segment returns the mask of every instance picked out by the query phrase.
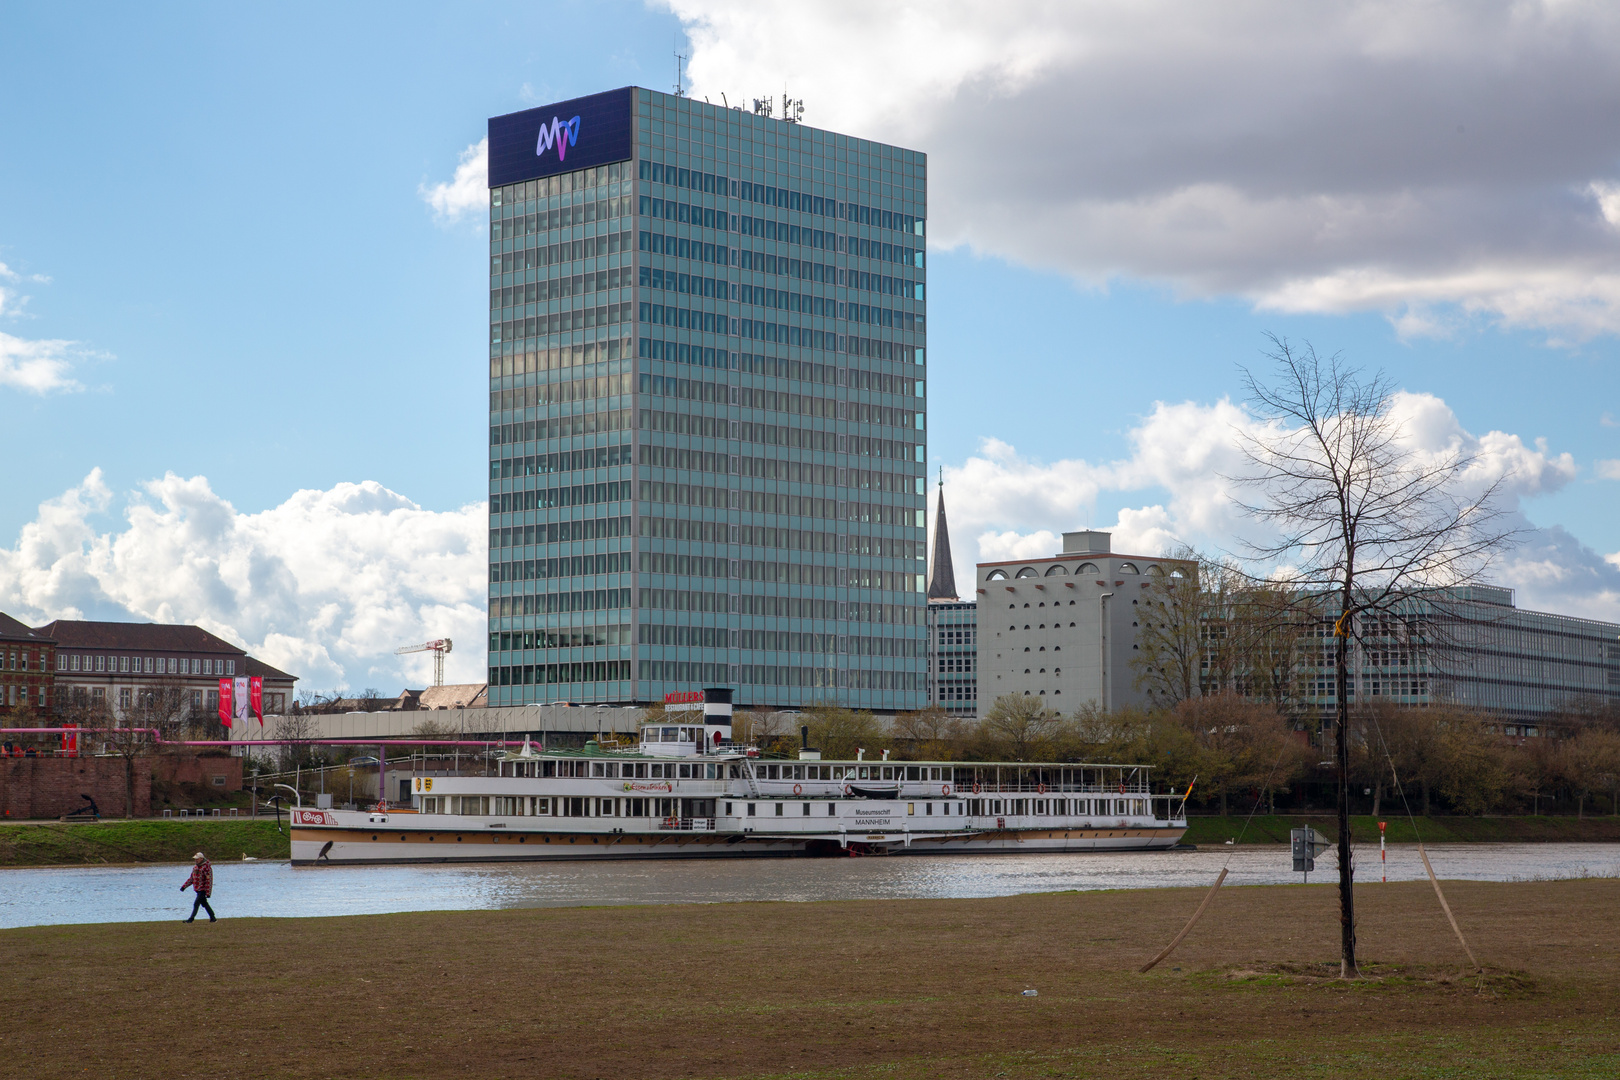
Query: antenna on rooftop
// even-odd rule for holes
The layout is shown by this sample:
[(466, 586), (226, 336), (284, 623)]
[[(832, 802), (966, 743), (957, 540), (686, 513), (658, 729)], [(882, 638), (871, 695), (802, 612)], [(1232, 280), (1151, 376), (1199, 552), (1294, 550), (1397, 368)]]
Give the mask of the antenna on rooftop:
[(752, 100), (753, 111), (754, 115), (768, 118), (773, 115), (774, 107), (774, 98), (768, 96), (764, 98), (756, 98)]
[(782, 99), (782, 119), (788, 123), (801, 123), (803, 119), (804, 105), (803, 99), (794, 99), (788, 96), (785, 87)]
[(675, 50), (674, 54), (675, 66), (675, 73), (674, 96), (679, 97), (685, 97), (684, 82), (684, 62), (688, 58)]

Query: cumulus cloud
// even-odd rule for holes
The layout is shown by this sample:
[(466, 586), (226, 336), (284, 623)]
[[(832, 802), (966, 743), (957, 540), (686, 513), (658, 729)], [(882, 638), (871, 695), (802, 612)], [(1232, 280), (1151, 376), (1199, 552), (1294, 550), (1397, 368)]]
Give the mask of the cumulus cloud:
[(959, 0), (882, 4), (837, 0), (811, 5), (763, 5), (735, 0), (666, 0), (691, 37), (694, 94), (738, 99), (784, 86), (806, 100), (809, 122), (929, 152), (932, 240), (1061, 271), (1090, 283), (1125, 277), (1168, 284), (1186, 296), (1243, 296), (1263, 308), (1306, 312), (1383, 311), (1407, 333), (1443, 333), (1474, 318), (1575, 339), (1620, 331), (1620, 7), (1576, 1), (1391, 4), (1381, 0), (1337, 4), (1145, 2), (1127, 5), (1041, 0), (986, 5)]
[(424, 184), (419, 187), (419, 194), (432, 208), (437, 219), (446, 222), (460, 221), (466, 215), (480, 213), (488, 204), (488, 142), (487, 137), (463, 150), (452, 179), (429, 186)]
[(11, 548), (0, 548), (0, 610), (36, 625), (53, 617), (196, 623), (301, 678), (303, 688), (425, 685), (431, 668), (428, 658), (392, 656), (394, 647), (448, 635), (461, 645), (447, 660), (447, 678), (457, 681), (483, 680), (487, 519), (481, 503), (450, 512), (431, 512), (375, 482), (337, 484), (332, 490), (300, 490), (278, 506), (255, 514), (242, 513), (212, 490), (206, 478), (165, 475), (132, 494), (122, 508), (122, 522), (108, 529), (97, 523), (116, 501), (98, 468), (72, 489), (42, 505)]
[[(8, 387), (37, 394), (79, 389), (80, 385), (71, 375), (72, 363), (79, 353), (77, 342), (51, 339), (25, 339), (0, 331), (0, 388)], [(0, 262), (0, 317), (16, 317), (29, 299), (16, 288), (24, 276)], [(30, 275), (28, 280), (44, 284), (49, 279), (39, 275)]]
[[(1259, 432), (1258, 422), (1239, 406), (1225, 399), (1215, 403), (1159, 403), (1127, 433), (1128, 456), (1096, 463), (1074, 458), (1049, 463), (1029, 458), (1004, 441), (988, 438), (968, 461), (944, 470), (949, 513), (958, 548), (973, 558), (956, 560), (958, 565), (1050, 555), (1061, 547), (1059, 532), (1093, 526), (1112, 532), (1115, 550), (1158, 556), (1186, 543), (1211, 551), (1241, 552), (1243, 539), (1262, 540), (1234, 497), (1235, 477), (1245, 472), (1242, 437)], [(1499, 431), (1472, 434), (1443, 400), (1431, 394), (1403, 392), (1396, 394), (1392, 411), (1403, 441), (1417, 454), (1436, 458), (1458, 453), (1474, 460), (1461, 483), (1477, 493), (1500, 481), (1501, 506), (1522, 530), (1525, 543), (1504, 555), (1492, 572), (1492, 579), (1520, 589), (1521, 602), (1550, 610), (1620, 620), (1620, 558), (1599, 556), (1560, 528), (1538, 529), (1523, 515), (1522, 500), (1560, 490), (1578, 475), (1572, 455), (1551, 450), (1545, 442)], [(1099, 518), (1098, 503), (1106, 499), (1120, 508)]]
[(1620, 460), (1614, 459), (1601, 459), (1596, 462), (1596, 473), (1600, 478), (1613, 480), (1620, 480)]

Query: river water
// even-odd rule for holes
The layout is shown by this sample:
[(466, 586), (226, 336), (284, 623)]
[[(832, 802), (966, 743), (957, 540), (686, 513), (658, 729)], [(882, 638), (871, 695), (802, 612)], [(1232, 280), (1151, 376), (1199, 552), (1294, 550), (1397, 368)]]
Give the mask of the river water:
[[(1000, 855), (683, 861), (294, 868), (279, 861), (216, 862), (213, 905), (221, 917), (308, 917), (399, 912), (588, 905), (982, 897), (1053, 891), (1211, 885), (1222, 866), (1229, 866), (1228, 886), (1300, 882), (1285, 846), (1164, 852), (1067, 855)], [(61, 923), (149, 921), (183, 918), (191, 909), (191, 894), (178, 891), (190, 866), (172, 864), (113, 868), (0, 869), (0, 928)], [(1620, 876), (1620, 844), (1439, 844), (1427, 848), (1441, 878), (1503, 881)], [(1386, 871), (1392, 882), (1425, 877), (1415, 846), (1391, 846)], [(1378, 881), (1384, 872), (1376, 848), (1357, 851), (1358, 881)], [(1318, 858), (1312, 882), (1336, 881), (1336, 855), (1331, 850)]]

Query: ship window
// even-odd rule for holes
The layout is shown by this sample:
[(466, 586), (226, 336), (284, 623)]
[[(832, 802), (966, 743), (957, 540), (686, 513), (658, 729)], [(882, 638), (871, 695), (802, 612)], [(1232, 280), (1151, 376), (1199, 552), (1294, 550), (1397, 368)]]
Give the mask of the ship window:
[(931, 803), (925, 803), (925, 816), (932, 816), (934, 811), (934, 805)]
[(675, 727), (665, 727), (661, 729), (661, 742), (674, 742), (678, 740), (679, 729)]
[(882, 767), (882, 779), (886, 780), (895, 779), (896, 777), (896, 770), (892, 767)]
[(828, 816), (837, 816), (837, 803), (833, 802), (827, 803)]
[(595, 777), (606, 777), (606, 768), (605, 763), (597, 762), (592, 764), (592, 775)]
[(730, 816), (734, 814), (734, 804), (728, 801), (725, 805), (726, 809), (725, 810), (726, 815)]
[(756, 804), (750, 802), (747, 806), (747, 816), (756, 816)]
[(802, 812), (803, 816), (809, 816), (811, 813), (811, 805), (805, 802), (802, 806)]
[(914, 781), (922, 778), (920, 769), (917, 767), (906, 767), (906, 779)]
[(915, 803), (908, 803), (908, 807), (907, 810), (908, 816), (915, 816)]
[(860, 766), (858, 769), (858, 779), (865, 780), (870, 778), (870, 767), (866, 766)]
[(784, 804), (778, 802), (775, 807), (775, 812), (776, 816), (784, 816)]

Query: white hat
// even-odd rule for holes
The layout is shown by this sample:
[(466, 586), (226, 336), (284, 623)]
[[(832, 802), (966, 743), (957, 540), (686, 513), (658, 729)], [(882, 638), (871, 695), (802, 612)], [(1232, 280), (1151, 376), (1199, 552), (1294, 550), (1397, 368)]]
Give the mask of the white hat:
[(196, 852), (193, 857), (194, 861), (205, 861), (205, 855), (201, 852)]

